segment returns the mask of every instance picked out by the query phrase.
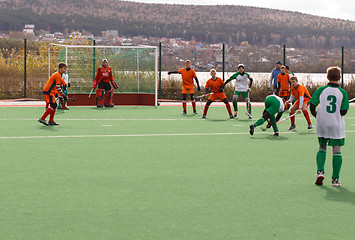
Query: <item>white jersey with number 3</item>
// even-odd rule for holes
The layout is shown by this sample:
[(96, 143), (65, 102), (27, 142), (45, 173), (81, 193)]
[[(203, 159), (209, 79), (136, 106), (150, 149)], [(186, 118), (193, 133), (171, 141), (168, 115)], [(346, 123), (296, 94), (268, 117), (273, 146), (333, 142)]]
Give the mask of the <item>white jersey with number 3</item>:
[(318, 137), (333, 139), (341, 139), (345, 138), (345, 124), (344, 117), (340, 114), (340, 110), (349, 110), (349, 101), (348, 96), (345, 90), (334, 84), (319, 87), (315, 93), (314, 93), (310, 102), (315, 106), (319, 105), (316, 117), (316, 130)]

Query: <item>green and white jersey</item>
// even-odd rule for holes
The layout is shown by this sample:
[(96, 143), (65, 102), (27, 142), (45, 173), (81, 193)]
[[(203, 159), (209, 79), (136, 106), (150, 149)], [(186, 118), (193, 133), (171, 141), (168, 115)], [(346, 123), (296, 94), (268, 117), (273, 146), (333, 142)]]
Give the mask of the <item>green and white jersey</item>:
[(236, 91), (241, 92), (247, 92), (249, 87), (248, 82), (250, 75), (249, 74), (245, 72), (242, 74), (241, 74), (238, 72), (236, 73), (230, 77), (231, 81), (232, 79), (236, 79), (235, 88)]
[(68, 73), (64, 73), (63, 75), (62, 73), (62, 78), (66, 83), (67, 85), (69, 82), (69, 74)]
[(316, 118), (316, 130), (318, 137), (333, 139), (341, 139), (345, 138), (345, 124), (344, 117), (340, 114), (340, 110), (349, 110), (349, 101), (348, 96), (345, 90), (341, 88), (336, 84), (328, 84), (317, 89), (309, 102), (318, 107)]
[(272, 109), (272, 113), (268, 112), (271, 114), (274, 114), (282, 112), (286, 111), (285, 110), (284, 100), (278, 96), (274, 94), (267, 96), (265, 100), (265, 107), (267, 108), (271, 107)]
[(279, 112), (284, 112), (285, 109), (284, 100), (278, 96), (274, 94), (267, 97), (272, 97), (276, 98), (279, 103), (279, 108), (278, 112), (281, 113)]

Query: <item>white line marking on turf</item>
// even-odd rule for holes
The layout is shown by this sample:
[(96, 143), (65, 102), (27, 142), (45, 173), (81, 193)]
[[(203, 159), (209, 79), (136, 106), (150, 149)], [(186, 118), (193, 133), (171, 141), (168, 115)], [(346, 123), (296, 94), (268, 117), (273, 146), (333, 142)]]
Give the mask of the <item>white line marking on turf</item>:
[[(242, 133), (183, 133), (177, 134), (179, 133), (163, 134), (133, 134), (111, 135), (77, 135), (55, 136), (24, 136), (4, 137), (0, 137), (0, 139), (36, 139), (57, 138), (87, 138), (108, 137), (154, 137), (175, 136), (204, 136), (231, 135), (249, 135), (249, 132), (244, 132)], [(313, 132), (301, 132), (290, 131), (286, 132), (280, 132), (280, 134), (289, 134), (310, 133), (315, 133)], [(266, 134), (270, 135), (272, 133), (264, 132), (256, 132), (253, 134), (258, 135)], [(347, 133), (355, 133), (355, 130), (351, 131), (344, 131)]]
[(244, 127), (246, 125), (231, 125), (233, 126), (240, 127)]
[(104, 127), (112, 127), (114, 125), (101, 125)]

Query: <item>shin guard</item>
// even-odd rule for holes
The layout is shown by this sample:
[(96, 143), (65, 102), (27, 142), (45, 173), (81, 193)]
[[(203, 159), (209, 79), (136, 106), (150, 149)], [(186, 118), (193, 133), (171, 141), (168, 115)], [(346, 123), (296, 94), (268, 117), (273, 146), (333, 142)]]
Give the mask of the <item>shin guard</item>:
[(113, 104), (113, 89), (112, 89), (108, 91), (105, 96), (105, 107), (111, 107), (115, 106)]
[(104, 89), (97, 89), (96, 92), (96, 104), (98, 107), (102, 107), (103, 106), (104, 98), (103, 100), (104, 94)]

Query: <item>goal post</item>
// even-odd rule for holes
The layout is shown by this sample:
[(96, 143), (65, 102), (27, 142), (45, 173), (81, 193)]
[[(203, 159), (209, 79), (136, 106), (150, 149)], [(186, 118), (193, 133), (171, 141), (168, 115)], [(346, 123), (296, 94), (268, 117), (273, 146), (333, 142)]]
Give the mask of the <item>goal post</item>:
[[(48, 50), (48, 74), (50, 75), (57, 70), (58, 62), (65, 62), (68, 66), (68, 72), (71, 85), (69, 92), (72, 94), (84, 95), (90, 93), (92, 84), (98, 68), (101, 64), (101, 59), (107, 59), (112, 71), (113, 77), (119, 88), (114, 91), (115, 95), (114, 100), (118, 98), (122, 100), (123, 95), (129, 97), (123, 101), (118, 101), (118, 104), (129, 105), (152, 105), (157, 106), (157, 101), (158, 93), (157, 89), (158, 85), (158, 47), (154, 46), (102, 46), (80, 45), (67, 45), (50, 43)], [(142, 99), (142, 102), (131, 101), (128, 99)], [(155, 101), (147, 103), (145, 99), (152, 99)]]

